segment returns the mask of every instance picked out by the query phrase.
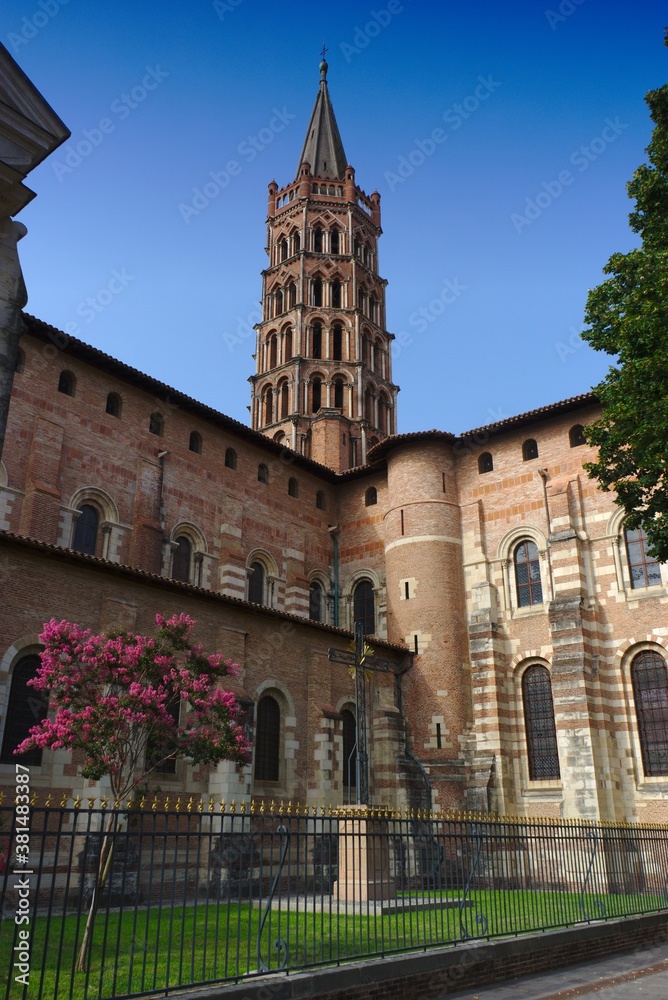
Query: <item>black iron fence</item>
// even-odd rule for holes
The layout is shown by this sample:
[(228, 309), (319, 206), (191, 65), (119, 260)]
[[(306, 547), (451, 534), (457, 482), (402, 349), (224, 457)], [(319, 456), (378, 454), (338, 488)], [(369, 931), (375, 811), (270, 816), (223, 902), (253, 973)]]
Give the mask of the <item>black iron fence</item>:
[(6, 997), (103, 999), (165, 993), (189, 986), (232, 981), (282, 970), (289, 971), (484, 938), (527, 933), (586, 922), (668, 909), (668, 828), (664, 826), (460, 817), (376, 809), (236, 806), (184, 798), (169, 803), (148, 800), (113, 808), (87, 800), (61, 805), (0, 806), (0, 973), (6, 974)]

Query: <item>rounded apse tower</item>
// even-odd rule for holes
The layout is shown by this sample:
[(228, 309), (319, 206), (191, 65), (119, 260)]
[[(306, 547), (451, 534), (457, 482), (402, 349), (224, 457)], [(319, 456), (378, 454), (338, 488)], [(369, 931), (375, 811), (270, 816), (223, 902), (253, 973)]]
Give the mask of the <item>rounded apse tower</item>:
[(416, 654), (413, 668), (404, 678), (403, 709), (407, 720), (411, 751), (426, 766), (432, 786), (434, 807), (462, 807), (465, 783), (463, 745), (473, 719), (462, 556), (462, 540), (452, 435), (435, 431), (391, 437), (374, 448), (371, 458), (387, 457), (389, 507), (385, 520), (385, 544), (388, 640), (405, 643)]

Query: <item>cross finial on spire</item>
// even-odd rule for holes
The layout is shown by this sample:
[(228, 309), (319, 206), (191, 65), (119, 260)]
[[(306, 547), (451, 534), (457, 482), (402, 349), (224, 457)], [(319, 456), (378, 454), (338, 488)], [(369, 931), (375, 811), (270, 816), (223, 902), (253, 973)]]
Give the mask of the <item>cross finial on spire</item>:
[(321, 51), (321, 56), (322, 60), (325, 60), (326, 54), (328, 50), (325, 43), (325, 39), (323, 39), (323, 47)]

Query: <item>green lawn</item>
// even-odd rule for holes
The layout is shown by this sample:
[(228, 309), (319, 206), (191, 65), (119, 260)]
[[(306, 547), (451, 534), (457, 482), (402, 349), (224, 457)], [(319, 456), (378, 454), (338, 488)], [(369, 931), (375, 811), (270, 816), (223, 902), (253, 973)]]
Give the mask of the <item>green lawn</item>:
[[(236, 978), (258, 969), (257, 940), (261, 911), (247, 903), (214, 905), (210, 903), (123, 913), (97, 914), (87, 975), (72, 972), (85, 921), (75, 915), (54, 918), (38, 917), (33, 924), (29, 998), (94, 1000), (173, 986)], [(584, 920), (577, 893), (476, 890), (470, 895), (471, 905), (462, 910), (463, 934), (458, 906), (442, 907), (437, 904), (441, 894), (429, 894), (436, 905), (420, 911), (380, 915), (361, 914), (337, 916), (334, 902), (331, 912), (290, 914), (272, 911), (262, 933), (262, 959), (275, 970), (283, 955), (272, 946), (279, 937), (287, 942), (290, 969), (352, 960), (358, 957), (455, 942), (465, 936), (503, 936), (562, 926)], [(657, 896), (616, 895), (604, 897), (605, 917), (664, 909), (667, 901)], [(0, 975), (12, 984), (8, 997), (19, 998), (24, 988), (14, 983), (11, 955), (15, 926), (7, 919), (0, 925)], [(585, 908), (592, 919), (601, 915), (593, 897), (585, 897)], [(451, 892), (441, 895), (451, 901), (459, 894)]]

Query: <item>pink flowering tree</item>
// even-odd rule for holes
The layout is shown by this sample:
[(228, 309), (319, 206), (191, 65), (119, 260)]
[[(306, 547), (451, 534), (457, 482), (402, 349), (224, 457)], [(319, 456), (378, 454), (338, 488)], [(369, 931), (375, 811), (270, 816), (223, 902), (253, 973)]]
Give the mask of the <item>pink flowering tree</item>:
[[(22, 753), (32, 748), (78, 751), (82, 756), (81, 774), (92, 781), (108, 776), (114, 799), (124, 798), (162, 762), (183, 756), (194, 764), (212, 767), (224, 760), (246, 763), (250, 753), (239, 719), (239, 706), (233, 694), (220, 687), (226, 677), (236, 673), (236, 665), (217, 654), (209, 655), (190, 640), (195, 621), (183, 614), (167, 618), (156, 615), (157, 632), (153, 637), (118, 631), (95, 635), (70, 622), (52, 620), (43, 628), (41, 665), (31, 685), (49, 696), (50, 716), (33, 727), (14, 753)], [(98, 875), (77, 966), (83, 972), (97, 903), (108, 874), (113, 840), (110, 834), (119, 817), (110, 810), (100, 850)]]

